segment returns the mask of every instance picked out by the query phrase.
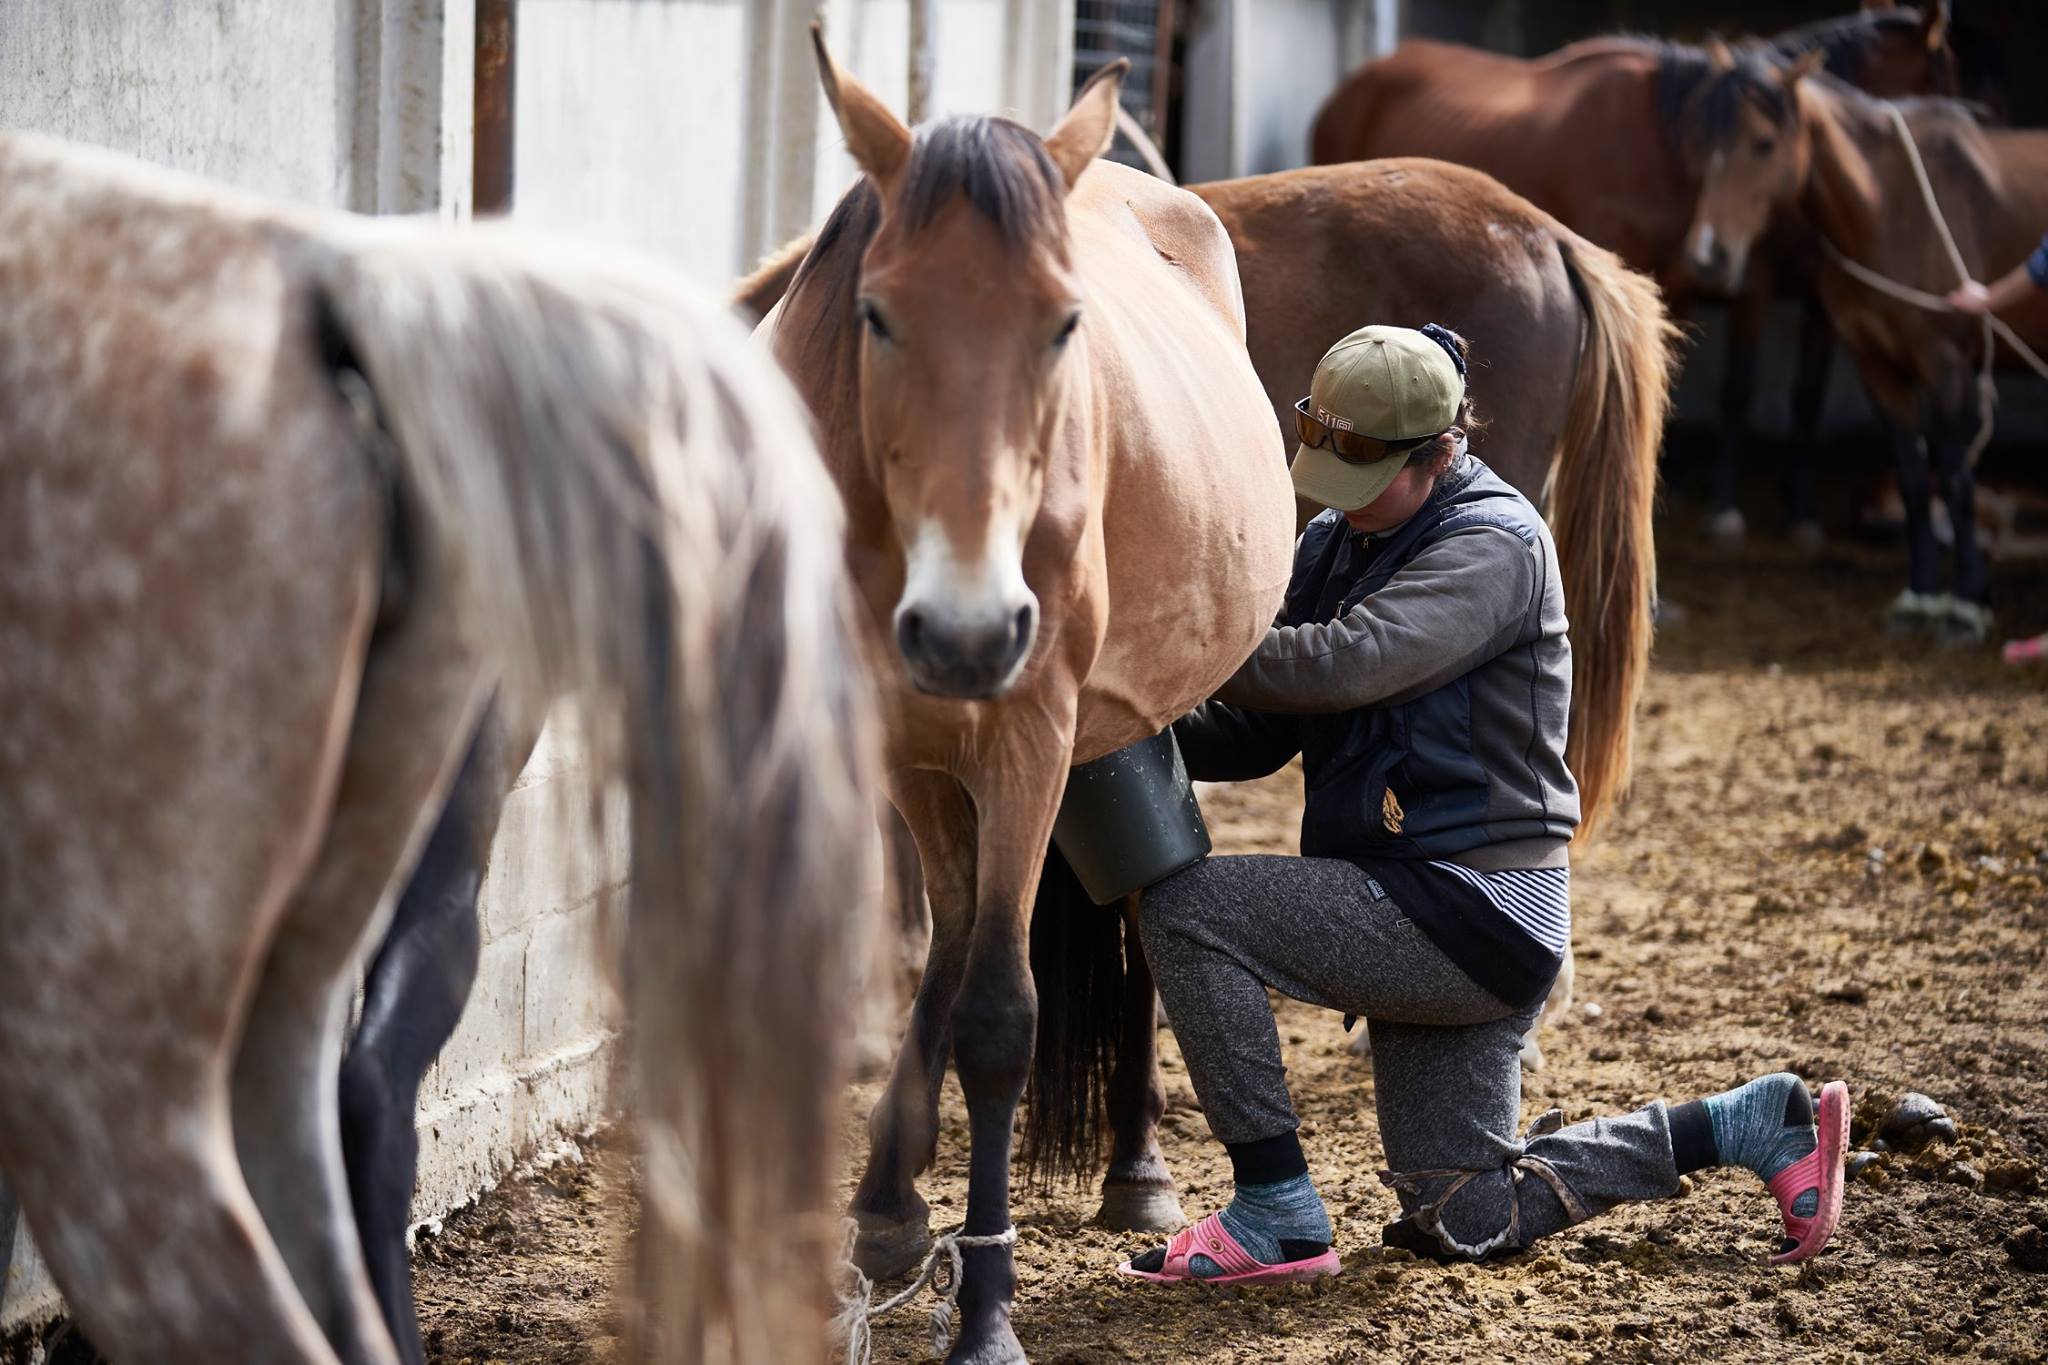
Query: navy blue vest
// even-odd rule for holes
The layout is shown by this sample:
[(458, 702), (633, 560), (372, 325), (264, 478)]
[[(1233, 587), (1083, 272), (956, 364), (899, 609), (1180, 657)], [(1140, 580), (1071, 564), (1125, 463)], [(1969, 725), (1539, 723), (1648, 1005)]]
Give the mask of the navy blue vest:
[[(1419, 695), (1397, 697), (1349, 712), (1301, 717), (1306, 795), (1301, 846), (1305, 856), (1444, 858), (1502, 838), (1569, 837), (1571, 823), (1534, 819), (1487, 825), (1488, 773), (1474, 755), (1470, 674)], [(1360, 537), (1335, 510), (1314, 519), (1301, 538), (1281, 624), (1324, 624), (1344, 615), (1437, 540), (1478, 523), (1503, 527), (1533, 546), (1541, 536), (1539, 516), (1525, 499), (1478, 461), (1466, 458), (1446, 472), (1418, 514), (1386, 536)]]

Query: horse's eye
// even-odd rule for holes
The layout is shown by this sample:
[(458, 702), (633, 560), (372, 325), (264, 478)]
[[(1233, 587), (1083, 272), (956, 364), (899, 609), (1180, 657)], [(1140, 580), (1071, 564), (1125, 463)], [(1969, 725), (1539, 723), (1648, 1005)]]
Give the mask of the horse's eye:
[(871, 301), (863, 299), (858, 303), (858, 310), (861, 318), (871, 335), (878, 341), (888, 342), (893, 339), (890, 331), (878, 308)]
[(1055, 350), (1063, 348), (1075, 333), (1080, 321), (1080, 312), (1076, 312), (1068, 316), (1053, 339), (1052, 345)]
[(1775, 148), (1775, 140), (1770, 137), (1760, 137), (1754, 140), (1753, 149), (1758, 156), (1769, 156)]

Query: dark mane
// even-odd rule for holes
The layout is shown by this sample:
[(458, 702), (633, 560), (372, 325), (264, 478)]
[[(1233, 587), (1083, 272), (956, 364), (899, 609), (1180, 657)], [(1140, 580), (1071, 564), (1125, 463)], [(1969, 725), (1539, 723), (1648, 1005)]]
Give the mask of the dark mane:
[(1907, 34), (1917, 38), (1921, 31), (1922, 14), (1915, 9), (1863, 11), (1795, 27), (1768, 40), (1768, 48), (1776, 61), (1789, 62), (1817, 48), (1824, 52), (1823, 65), (1829, 73), (1853, 83), (1859, 79), (1868, 64), (1873, 41), (1886, 34)]
[(1013, 248), (1046, 234), (1063, 235), (1065, 182), (1039, 138), (1018, 124), (1003, 118), (977, 116), (948, 119), (919, 129), (907, 166), (897, 208), (912, 231), (927, 225), (957, 195), (965, 195), (971, 205), (998, 228)]
[(1753, 103), (1779, 125), (1790, 121), (1793, 110), (1786, 91), (1775, 77), (1775, 65), (1768, 49), (1752, 45), (1731, 49), (1735, 64), (1724, 71), (1716, 71), (1706, 48), (1653, 39), (1645, 40), (1657, 56), (1656, 99), (1661, 123), (1672, 144), (1682, 151), (1718, 146), (1735, 133), (1737, 114), (1745, 103)]
[(784, 297), (795, 299), (814, 286), (823, 292), (813, 313), (813, 328), (803, 340), (806, 368), (829, 374), (843, 332), (857, 317), (854, 305), (861, 257), (879, 230), (882, 216), (880, 197), (869, 178), (863, 177), (844, 194), (824, 223), (792, 279)]

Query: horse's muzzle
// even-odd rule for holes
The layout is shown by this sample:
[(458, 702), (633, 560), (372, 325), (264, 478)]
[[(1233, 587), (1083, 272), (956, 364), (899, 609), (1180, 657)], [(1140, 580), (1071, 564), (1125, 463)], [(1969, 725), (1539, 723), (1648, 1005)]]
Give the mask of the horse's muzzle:
[(919, 691), (934, 696), (963, 699), (990, 699), (1001, 696), (1013, 685), (1035, 641), (1038, 613), (1036, 601), (1030, 599), (1001, 615), (981, 620), (954, 619), (919, 605), (904, 605), (895, 615), (896, 640), (911, 680)]

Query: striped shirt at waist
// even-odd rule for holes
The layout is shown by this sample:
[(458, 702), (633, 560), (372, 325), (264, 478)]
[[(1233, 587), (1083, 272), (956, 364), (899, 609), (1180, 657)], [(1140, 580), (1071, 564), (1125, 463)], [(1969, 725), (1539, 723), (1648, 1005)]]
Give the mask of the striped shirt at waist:
[(1563, 956), (1570, 943), (1570, 868), (1514, 869), (1482, 872), (1444, 861), (1431, 861), (1430, 866), (1453, 874), (1479, 891), (1489, 904), (1554, 953)]

